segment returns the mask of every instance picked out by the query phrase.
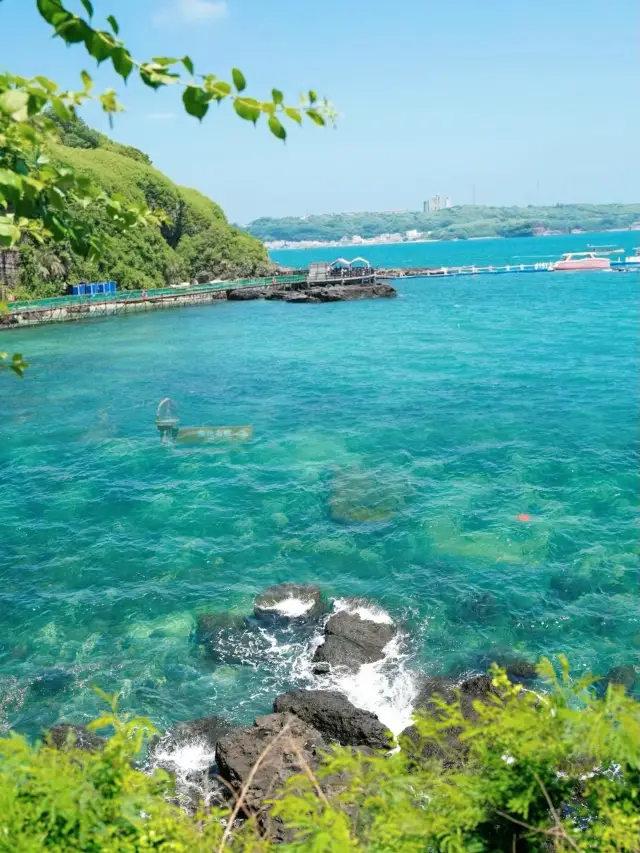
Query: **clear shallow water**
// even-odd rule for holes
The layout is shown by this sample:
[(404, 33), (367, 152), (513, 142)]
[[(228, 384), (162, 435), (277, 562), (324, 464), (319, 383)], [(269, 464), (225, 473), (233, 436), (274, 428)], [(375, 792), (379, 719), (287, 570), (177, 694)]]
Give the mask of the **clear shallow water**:
[[(278, 691), (306, 682), (312, 634), (261, 635), (247, 643), (245, 664), (212, 665), (201, 657), (191, 638), (197, 612), (250, 612), (254, 595), (269, 584), (287, 580), (320, 583), (330, 596), (371, 596), (406, 627), (409, 638), (384, 666), (342, 686), (373, 703), (386, 699), (390, 717), (411, 705), (404, 669), (460, 673), (507, 649), (534, 656), (565, 651), (574, 666), (604, 673), (613, 665), (638, 662), (637, 528), (638, 456), (638, 274), (547, 274), (401, 282), (398, 300), (304, 306), (262, 302), (228, 304), (7, 333), (2, 347), (22, 350), (32, 363), (25, 381), (3, 378), (0, 506), (1, 550), (0, 725), (35, 734), (61, 719), (83, 722), (101, 707), (89, 686), (123, 690), (123, 708), (148, 715), (163, 728), (175, 721), (219, 712), (242, 723), (267, 710)], [(178, 401), (184, 425), (253, 424), (255, 439), (246, 445), (184, 448), (162, 447), (153, 423), (156, 405), (166, 394)], [(536, 252), (539, 241), (495, 241), (497, 253), (509, 242)], [(344, 520), (363, 510), (376, 520), (367, 524)]]

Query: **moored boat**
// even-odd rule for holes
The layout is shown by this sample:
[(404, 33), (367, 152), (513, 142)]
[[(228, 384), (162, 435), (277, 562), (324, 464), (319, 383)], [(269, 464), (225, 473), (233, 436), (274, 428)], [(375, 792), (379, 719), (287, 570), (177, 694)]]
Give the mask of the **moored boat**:
[(611, 268), (611, 260), (607, 257), (602, 257), (593, 252), (575, 252), (564, 254), (560, 260), (554, 263), (552, 269), (559, 271), (596, 270), (607, 270)]

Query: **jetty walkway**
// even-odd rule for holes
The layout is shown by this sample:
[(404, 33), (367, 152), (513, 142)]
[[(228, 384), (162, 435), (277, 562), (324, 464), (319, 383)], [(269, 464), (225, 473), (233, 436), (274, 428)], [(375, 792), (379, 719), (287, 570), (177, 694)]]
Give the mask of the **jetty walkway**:
[(399, 279), (404, 278), (418, 278), (479, 275), (548, 272), (553, 270), (555, 262), (539, 262), (541, 263), (529, 264), (494, 265), (485, 266), (473, 265), (431, 268), (395, 268), (377, 269), (377, 275), (381, 278)]
[(161, 309), (190, 306), (222, 300), (240, 300), (254, 292), (275, 291), (303, 291), (315, 286), (355, 285), (366, 286), (376, 284), (376, 272), (371, 266), (349, 269), (335, 269), (327, 264), (312, 264), (310, 269), (291, 270), (266, 277), (204, 283), (145, 290), (125, 291), (87, 295), (74, 295), (8, 303), (6, 314), (0, 314), (0, 331), (29, 326), (61, 322), (77, 321)]
[[(0, 315), (0, 331), (27, 326), (58, 322), (76, 321), (137, 312), (202, 304), (219, 300), (240, 300), (260, 297), (273, 290), (273, 298), (282, 298), (282, 292), (302, 291), (296, 299), (292, 293), (286, 301), (304, 301), (304, 292), (314, 288), (339, 288), (343, 290), (351, 285), (375, 290), (380, 282), (407, 279), (549, 272), (554, 269), (554, 262), (482, 266), (476, 265), (430, 268), (375, 268), (371, 266), (351, 266), (350, 262), (341, 260), (332, 264), (314, 262), (308, 269), (284, 269), (271, 276), (231, 281), (215, 281), (203, 284), (183, 285), (143, 291), (121, 291), (101, 294), (65, 296), (38, 300), (9, 302), (7, 311)], [(611, 269), (619, 272), (624, 266), (637, 269), (637, 265), (617, 264)], [(306, 301), (318, 301), (310, 298)]]

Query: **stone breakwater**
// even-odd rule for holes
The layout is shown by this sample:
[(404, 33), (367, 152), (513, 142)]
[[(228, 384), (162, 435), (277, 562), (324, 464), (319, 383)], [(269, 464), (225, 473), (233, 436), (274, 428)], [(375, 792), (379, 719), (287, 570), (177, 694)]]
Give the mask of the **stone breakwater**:
[(371, 298), (391, 298), (397, 295), (396, 290), (390, 285), (382, 283), (374, 284), (350, 285), (336, 285), (321, 287), (312, 287), (302, 290), (276, 290), (272, 288), (240, 289), (229, 291), (227, 298), (232, 301), (243, 301), (263, 298), (270, 301), (282, 301), (295, 304), (306, 303), (320, 303), (350, 301)]
[(259, 299), (276, 300), (292, 303), (314, 303), (337, 302), (374, 298), (389, 298), (397, 295), (395, 289), (388, 284), (372, 283), (371, 284), (333, 285), (322, 287), (313, 287), (303, 290), (279, 289), (277, 285), (261, 287), (219, 288), (195, 292), (180, 292), (158, 296), (149, 295), (136, 298), (111, 299), (101, 302), (99, 298), (78, 302), (67, 303), (62, 299), (24, 305), (0, 317), (0, 330), (53, 323), (76, 321), (163, 309), (193, 306), (220, 301), (246, 301)]
[[(145, 767), (150, 772), (159, 767), (176, 777), (176, 802), (190, 812), (201, 802), (226, 805), (248, 783), (246, 805), (274, 840), (286, 838), (284, 827), (270, 816), (267, 803), (291, 776), (306, 767), (316, 771), (325, 751), (335, 743), (369, 755), (399, 747), (420, 757), (437, 756), (449, 761), (465, 761), (465, 749), (452, 730), (447, 746), (423, 742), (413, 724), (412, 713), (437, 714), (434, 698), (437, 694), (450, 704), (459, 696), (463, 714), (472, 720), (475, 701), (488, 701), (495, 689), (486, 673), (469, 673), (460, 679), (407, 670), (401, 650), (408, 639), (404, 629), (377, 603), (357, 597), (328, 601), (319, 587), (306, 584), (284, 583), (265, 589), (255, 600), (252, 614), (199, 612), (191, 640), (199, 656), (211, 667), (260, 666), (260, 655), (273, 655), (278, 635), (290, 643), (299, 638), (296, 660), (298, 686), (274, 694), (269, 707), (248, 726), (234, 725), (227, 717), (229, 709), (219, 708), (214, 716), (180, 722), (150, 744)], [(79, 747), (90, 750), (101, 749), (103, 740), (72, 723), (63, 723), (50, 730), (50, 740), (61, 749), (73, 738)], [(507, 654), (500, 661), (514, 679), (526, 682), (537, 677), (533, 663)], [(340, 778), (326, 787), (328, 796), (340, 792)], [(271, 748), (250, 780), (251, 771), (269, 743)], [(289, 686), (296, 680), (290, 673)]]

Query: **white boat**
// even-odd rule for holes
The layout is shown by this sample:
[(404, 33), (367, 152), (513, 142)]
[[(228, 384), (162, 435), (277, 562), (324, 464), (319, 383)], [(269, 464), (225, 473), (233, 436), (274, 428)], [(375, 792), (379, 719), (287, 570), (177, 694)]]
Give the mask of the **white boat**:
[(576, 252), (563, 254), (560, 260), (555, 262), (552, 268), (559, 271), (578, 270), (607, 270), (611, 268), (611, 262), (609, 258), (600, 256), (595, 252), (592, 251), (588, 252)]
[(640, 265), (640, 247), (635, 247), (634, 250), (637, 254), (625, 257), (625, 264), (636, 264)]

